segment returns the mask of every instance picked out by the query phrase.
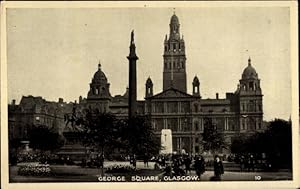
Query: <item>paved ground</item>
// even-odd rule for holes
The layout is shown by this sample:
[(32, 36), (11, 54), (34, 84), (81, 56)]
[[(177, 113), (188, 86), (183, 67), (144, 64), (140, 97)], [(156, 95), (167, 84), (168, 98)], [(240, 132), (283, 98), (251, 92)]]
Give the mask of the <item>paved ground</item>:
[[(56, 165), (51, 167), (55, 172), (59, 174), (54, 177), (35, 177), (21, 176), (17, 174), (18, 169), (17, 165), (10, 168), (10, 181), (13, 182), (98, 182), (98, 176), (101, 175), (101, 169), (91, 168), (82, 168), (78, 166), (72, 166)], [(271, 180), (288, 180), (292, 179), (292, 173), (287, 171), (271, 172), (250, 172), (228, 171), (225, 170), (225, 174), (222, 176), (222, 180), (227, 181), (240, 181)], [(154, 170), (154, 162), (149, 162), (149, 167), (144, 167), (143, 162), (137, 162), (137, 167), (138, 171), (132, 175), (147, 176), (161, 176), (162, 172)], [(207, 170), (201, 177), (201, 181), (209, 181), (213, 175), (213, 171)], [(105, 162), (105, 167), (116, 163), (121, 164), (125, 164), (129, 165), (129, 162)], [(196, 175), (194, 170), (187, 175)], [(126, 177), (126, 180), (130, 180), (131, 175)]]

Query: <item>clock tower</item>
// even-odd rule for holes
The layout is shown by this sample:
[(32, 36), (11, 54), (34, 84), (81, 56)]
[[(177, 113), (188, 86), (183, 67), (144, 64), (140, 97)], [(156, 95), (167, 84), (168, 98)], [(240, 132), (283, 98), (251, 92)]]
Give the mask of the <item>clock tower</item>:
[(164, 64), (163, 69), (163, 89), (164, 91), (172, 87), (186, 93), (187, 92), (186, 81), (186, 62), (185, 47), (185, 43), (183, 37), (180, 36), (180, 26), (178, 17), (174, 14), (171, 18), (171, 20), (169, 26), (170, 26), (170, 30), (169, 37), (166, 35), (164, 42), (164, 51), (163, 60)]

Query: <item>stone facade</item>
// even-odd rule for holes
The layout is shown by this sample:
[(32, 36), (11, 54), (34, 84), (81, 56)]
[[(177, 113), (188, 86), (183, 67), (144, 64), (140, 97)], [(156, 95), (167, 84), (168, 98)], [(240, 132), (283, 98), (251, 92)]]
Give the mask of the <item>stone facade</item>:
[(166, 35), (165, 44), (163, 82), (163, 90), (160, 94), (153, 95), (153, 83), (149, 77), (146, 83), (145, 113), (151, 117), (152, 126), (156, 131), (159, 136), (161, 129), (171, 129), (173, 136), (173, 150), (179, 152), (200, 153), (202, 152), (201, 137), (205, 127), (214, 125), (220, 132), (224, 133), (226, 142), (230, 144), (234, 138), (243, 135), (249, 135), (255, 132), (264, 130), (263, 124), (262, 93), (260, 86), (260, 80), (256, 71), (251, 64), (251, 59), (248, 60), (248, 65), (244, 70), (239, 84), (236, 91), (232, 93), (226, 93), (226, 99), (219, 99), (219, 94), (216, 94), (216, 99), (201, 99), (200, 82), (196, 75), (192, 81), (193, 90), (191, 95), (186, 92), (186, 75), (185, 70), (186, 66), (186, 61), (184, 43), (183, 37), (180, 39), (179, 20), (175, 14), (171, 17), (170, 26), (170, 39)]

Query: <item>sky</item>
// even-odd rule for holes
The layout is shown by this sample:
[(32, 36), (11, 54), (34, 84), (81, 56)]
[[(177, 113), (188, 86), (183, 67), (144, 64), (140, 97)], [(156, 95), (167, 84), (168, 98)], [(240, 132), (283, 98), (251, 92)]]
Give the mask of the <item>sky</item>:
[[(18, 104), (23, 95), (41, 96), (50, 101), (58, 101), (58, 98), (63, 98), (66, 102), (77, 100), (80, 95), (86, 98), (92, 78), (97, 69), (100, 60), (103, 73), (104, 72), (110, 84), (110, 91), (112, 95), (124, 94), (128, 83), (128, 62), (127, 57), (129, 53), (130, 32), (134, 29), (135, 35), (136, 52), (139, 58), (137, 62), (137, 91), (138, 99), (143, 100), (145, 93), (145, 80), (150, 76), (154, 85), (154, 93), (162, 92), (163, 60), (163, 44), (165, 35), (169, 33), (169, 25), (170, 19), (173, 14), (173, 8), (126, 8), (44, 9), (15, 9), (9, 8), (7, 12), (7, 49), (8, 79), (8, 100), (16, 99)], [(187, 8), (179, 7), (174, 10), (180, 21), (180, 32), (184, 37), (186, 49), (187, 87), (188, 93), (192, 93), (192, 80), (196, 74), (200, 81), (200, 92), (203, 99), (212, 98), (218, 93), (220, 98), (225, 98), (225, 92), (235, 92), (243, 71), (247, 67), (249, 55), (251, 57), (252, 65), (256, 70), (261, 81), (263, 95), (264, 120), (271, 120), (275, 118), (289, 119), (291, 112), (290, 28), (289, 9), (284, 7), (209, 7)]]

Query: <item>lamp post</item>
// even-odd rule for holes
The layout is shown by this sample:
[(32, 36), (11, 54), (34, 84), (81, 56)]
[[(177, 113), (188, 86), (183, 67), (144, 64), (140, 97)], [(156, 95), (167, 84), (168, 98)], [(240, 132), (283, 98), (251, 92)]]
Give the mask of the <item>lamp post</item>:
[[(189, 155), (191, 158), (192, 154), (192, 135), (193, 129), (191, 120), (189, 120), (191, 116), (190, 115), (191, 113), (190, 108), (186, 107), (185, 108), (185, 128), (188, 130), (186, 131), (190, 130), (189, 143)], [(190, 129), (189, 127), (190, 124)]]
[(193, 125), (191, 121), (190, 135), (190, 157), (192, 157), (193, 145), (192, 146), (193, 138), (192, 136), (193, 132)]

